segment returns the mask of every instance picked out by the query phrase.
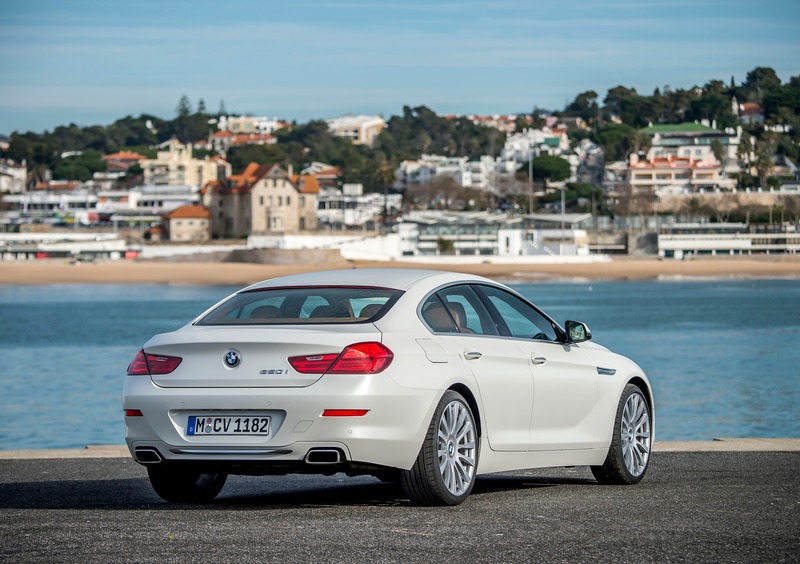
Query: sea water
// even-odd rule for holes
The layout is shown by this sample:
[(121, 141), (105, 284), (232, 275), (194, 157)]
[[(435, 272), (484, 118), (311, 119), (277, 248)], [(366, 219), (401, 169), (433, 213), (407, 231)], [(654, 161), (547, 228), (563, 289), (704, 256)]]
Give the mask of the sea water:
[[(800, 437), (800, 281), (788, 279), (538, 282), (511, 285), (561, 323), (568, 318), (587, 322), (595, 341), (635, 360), (649, 375), (655, 391), (657, 440), (707, 440), (717, 437)], [(177, 329), (238, 288), (226, 286), (120, 285), (34, 285), (30, 286), (0, 286), (0, 449), (73, 448), (93, 444), (123, 444), (125, 436), (120, 394), (127, 366), (143, 343), (154, 334)]]

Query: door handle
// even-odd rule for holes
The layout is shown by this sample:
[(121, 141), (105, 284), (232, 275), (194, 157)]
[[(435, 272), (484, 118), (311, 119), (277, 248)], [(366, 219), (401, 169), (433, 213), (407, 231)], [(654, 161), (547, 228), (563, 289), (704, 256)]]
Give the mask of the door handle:
[(540, 365), (545, 363), (546, 362), (546, 358), (544, 357), (539, 356), (535, 357), (531, 358), (533, 364), (536, 365)]
[(481, 358), (483, 354), (477, 351), (468, 351), (464, 350), (464, 356), (466, 360), (476, 360)]

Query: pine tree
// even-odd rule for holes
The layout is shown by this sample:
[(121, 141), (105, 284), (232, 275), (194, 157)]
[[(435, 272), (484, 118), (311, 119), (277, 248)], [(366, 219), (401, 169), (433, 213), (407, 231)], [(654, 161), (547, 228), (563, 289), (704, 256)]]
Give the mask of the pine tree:
[(191, 115), (192, 111), (191, 104), (187, 96), (184, 94), (181, 98), (176, 109), (176, 113), (178, 118), (182, 118)]

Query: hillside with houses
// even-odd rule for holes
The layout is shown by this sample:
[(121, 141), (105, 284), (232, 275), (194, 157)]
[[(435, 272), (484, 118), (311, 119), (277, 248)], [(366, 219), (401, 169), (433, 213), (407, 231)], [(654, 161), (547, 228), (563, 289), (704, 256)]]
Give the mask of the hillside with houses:
[(0, 255), (7, 260), (54, 257), (121, 258), (219, 253), (258, 248), (337, 248), (346, 256), (377, 259), (412, 257), (504, 257), (510, 260), (559, 259), (614, 253), (645, 254), (682, 258), (696, 254), (796, 253), (800, 246), (800, 172), (800, 76), (783, 83), (771, 68), (758, 67), (740, 84), (712, 80), (700, 87), (642, 94), (621, 86), (609, 90), (602, 100), (593, 90), (581, 93), (561, 111), (538, 109), (513, 115), (438, 115), (428, 107), (403, 107), (400, 116), (346, 115), (301, 124), (274, 117), (206, 111), (202, 99), (195, 109), (184, 95), (171, 121), (147, 115), (125, 117), (108, 126), (62, 126), (49, 133), (15, 132), (0, 141)]

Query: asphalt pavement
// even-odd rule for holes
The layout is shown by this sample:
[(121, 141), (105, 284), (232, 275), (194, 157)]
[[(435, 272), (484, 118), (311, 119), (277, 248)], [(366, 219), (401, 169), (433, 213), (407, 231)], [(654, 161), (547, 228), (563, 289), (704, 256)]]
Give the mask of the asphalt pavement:
[(0, 459), (0, 562), (15, 562), (385, 562), (800, 562), (800, 452), (654, 452), (646, 478), (637, 486), (599, 486), (585, 467), (505, 473), (480, 477), (469, 500), (457, 507), (412, 507), (396, 486), (368, 477), (350, 478), (343, 476), (231, 477), (215, 503), (196, 506), (164, 503), (151, 491), (145, 469), (128, 458), (28, 458)]

